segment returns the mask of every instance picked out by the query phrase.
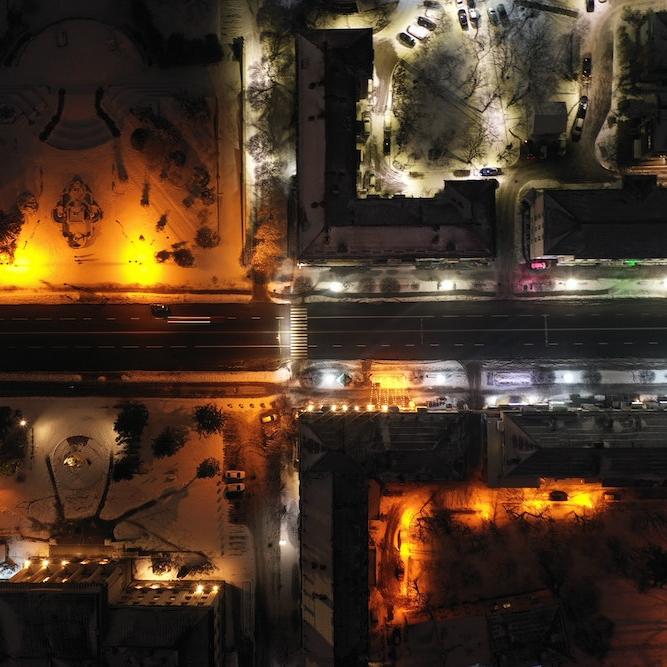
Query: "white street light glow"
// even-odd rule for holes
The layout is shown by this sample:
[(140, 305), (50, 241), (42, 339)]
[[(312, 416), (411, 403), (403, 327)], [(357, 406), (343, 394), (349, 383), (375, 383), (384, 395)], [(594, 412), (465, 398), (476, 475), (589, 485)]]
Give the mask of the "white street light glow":
[(455, 284), (451, 279), (447, 279), (440, 281), (439, 286), (440, 291), (450, 291), (454, 290)]
[(338, 281), (334, 281), (329, 283), (329, 289), (331, 292), (338, 293), (342, 292), (344, 289), (344, 284)]
[(574, 278), (570, 277), (572, 278), (568, 278), (565, 282), (565, 289), (572, 291), (572, 290), (576, 290), (578, 286), (578, 281)]

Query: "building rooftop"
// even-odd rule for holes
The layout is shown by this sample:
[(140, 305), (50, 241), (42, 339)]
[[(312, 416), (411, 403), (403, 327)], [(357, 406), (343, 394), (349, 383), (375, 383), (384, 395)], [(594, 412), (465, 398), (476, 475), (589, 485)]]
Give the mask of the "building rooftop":
[(372, 31), (368, 29), (312, 31), (297, 38), (297, 68), (299, 99), (298, 146), (299, 201), (298, 252), (300, 259), (354, 259), (393, 258), (486, 257), (494, 254), (495, 191), (497, 184), (496, 180), (445, 181), (443, 190), (433, 198), (413, 198), (402, 196), (357, 198), (357, 183), (360, 155), (357, 146), (357, 102), (366, 96), (373, 69)]
[(583, 259), (594, 259), (661, 258), (667, 254), (667, 221), (663, 212), (667, 209), (667, 189), (658, 187), (655, 176), (634, 176), (625, 178), (623, 188), (605, 189), (559, 189), (539, 190), (537, 197), (541, 198), (544, 210), (544, 256), (572, 256)]
[(551, 412), (523, 414), (502, 412), (504, 427), (503, 477), (510, 479), (525, 479), (548, 478), (556, 479), (579, 478), (598, 481), (610, 485), (623, 481), (628, 484), (641, 480), (663, 481), (667, 479), (667, 414), (660, 412), (611, 411), (555, 413)]

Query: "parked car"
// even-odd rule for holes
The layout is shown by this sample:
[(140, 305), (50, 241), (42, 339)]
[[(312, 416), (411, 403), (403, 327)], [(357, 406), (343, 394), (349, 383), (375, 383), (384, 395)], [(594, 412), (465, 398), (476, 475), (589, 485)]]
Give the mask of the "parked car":
[(260, 417), (260, 422), (263, 424), (269, 424), (269, 423), (277, 421), (277, 417), (278, 418), (276, 414), (266, 414)]
[(568, 494), (561, 490), (554, 490), (549, 493), (549, 500), (556, 502), (564, 502), (568, 500)]
[(474, 8), (471, 8), (467, 11), (469, 11), (469, 17), (471, 22), (475, 25), (477, 25), (479, 21), (479, 14), (478, 10)]
[(150, 305), (151, 315), (154, 317), (161, 318), (165, 318), (169, 316), (171, 312), (168, 305), (157, 303), (155, 303)]
[(435, 30), (437, 26), (436, 22), (429, 18), (422, 16), (418, 16), (417, 23), (421, 26), (431, 31)]
[(588, 79), (591, 77), (592, 71), (592, 58), (590, 54), (584, 56), (582, 63), (582, 74), (583, 78)]
[(480, 170), (480, 175), (485, 177), (489, 177), (496, 176), (501, 174), (501, 169), (493, 167), (485, 167), (481, 169)]
[(405, 32), (400, 32), (397, 37), (400, 42), (405, 46), (412, 48), (414, 47), (416, 43), (415, 39)]
[(594, 1), (595, 0), (586, 0), (585, 3), (586, 11), (589, 12), (593, 12), (595, 8)]
[(232, 483), (227, 485), (226, 483), (224, 492), (226, 497), (233, 497), (241, 495), (245, 490), (245, 483)]
[(603, 498), (605, 502), (617, 502), (621, 500), (623, 496), (617, 492), (607, 491), (603, 492)]
[(465, 9), (460, 9), (458, 12), (458, 16), (459, 22), (461, 26), (464, 30), (468, 28), (468, 18)]
[(227, 470), (225, 473), (225, 477), (227, 481), (234, 481), (241, 480), (245, 479), (246, 475), (245, 471), (239, 470)]
[(585, 95), (580, 98), (578, 106), (577, 116), (584, 118), (587, 112), (589, 100), (588, 96)]
[(491, 7), (487, 9), (487, 12), (489, 20), (489, 21), (493, 26), (497, 26), (499, 24), (499, 20), (498, 15), (495, 9)]
[(505, 5), (501, 3), (497, 5), (497, 10), (500, 20), (503, 24), (505, 24), (509, 22), (509, 17), (507, 12), (504, 6)]
[(410, 24), (407, 29), (407, 33), (411, 36), (421, 41), (427, 39), (430, 35), (430, 31), (420, 25), (416, 24)]
[(377, 184), (377, 181), (376, 176), (374, 172), (368, 172), (367, 175), (367, 189), (372, 192), (375, 192)]
[(436, 0), (424, 0), (424, 6), (428, 8), (437, 8), (441, 7), (440, 1)]
[(583, 129), (584, 121), (584, 117), (578, 116), (575, 120), (572, 130), (571, 136), (573, 141), (578, 142), (581, 138)]
[(365, 137), (369, 137), (371, 133), (371, 117), (370, 112), (367, 111), (362, 114), (363, 129), (363, 133)]

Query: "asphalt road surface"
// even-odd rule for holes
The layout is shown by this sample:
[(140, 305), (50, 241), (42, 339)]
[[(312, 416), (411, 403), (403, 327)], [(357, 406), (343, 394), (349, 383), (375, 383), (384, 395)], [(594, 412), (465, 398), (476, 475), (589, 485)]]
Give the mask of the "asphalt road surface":
[[(523, 303), (495, 301), (479, 302), (357, 304), (318, 303), (308, 306), (308, 354), (311, 359), (481, 360), (532, 359), (667, 358), (667, 303), (662, 300), (631, 300), (627, 301)], [(0, 343), (3, 353), (0, 371), (116, 372), (126, 370), (205, 370), (274, 368), (288, 360), (290, 351), (289, 307), (275, 304), (188, 304), (172, 306), (172, 319), (153, 318), (147, 305), (0, 306)]]
[(83, 371), (154, 370), (201, 370), (274, 368), (289, 355), (289, 311), (288, 307), (271, 304), (184, 304), (171, 307), (173, 318), (169, 320), (152, 317), (148, 305), (134, 305), (0, 306), (0, 345), (3, 352), (0, 371)]
[(585, 301), (538, 303), (494, 302), (385, 304), (377, 305), (318, 304), (309, 306), (309, 358), (314, 359), (456, 359), (466, 360), (541, 359), (548, 360), (586, 358), (663, 358), (667, 356), (667, 304), (663, 301), (608, 301), (594, 304)]

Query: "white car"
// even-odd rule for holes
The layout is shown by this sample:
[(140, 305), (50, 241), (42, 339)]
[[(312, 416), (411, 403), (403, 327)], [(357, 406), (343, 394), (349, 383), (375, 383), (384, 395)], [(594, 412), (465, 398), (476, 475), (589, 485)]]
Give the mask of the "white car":
[(227, 470), (225, 473), (225, 478), (230, 481), (241, 480), (245, 479), (246, 475), (245, 471), (239, 470)]
[(225, 496), (232, 496), (239, 495), (245, 491), (245, 484), (241, 483), (236, 483), (232, 484), (225, 484)]
[(478, 10), (474, 8), (471, 8), (468, 10), (471, 23), (472, 23), (476, 25), (478, 23), (479, 19), (479, 14)]
[(418, 40), (422, 41), (428, 38), (431, 32), (428, 29), (417, 24), (410, 24), (407, 29), (407, 33)]

